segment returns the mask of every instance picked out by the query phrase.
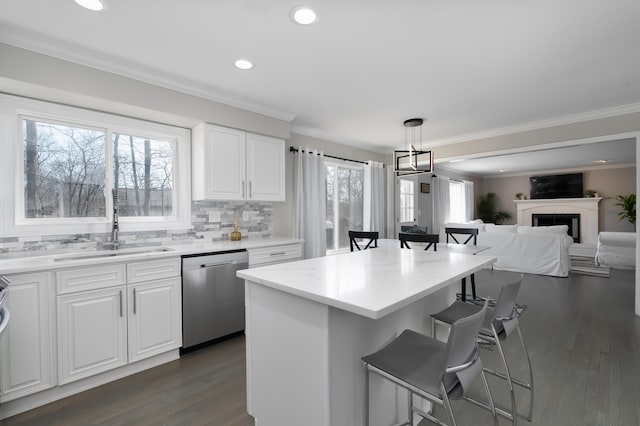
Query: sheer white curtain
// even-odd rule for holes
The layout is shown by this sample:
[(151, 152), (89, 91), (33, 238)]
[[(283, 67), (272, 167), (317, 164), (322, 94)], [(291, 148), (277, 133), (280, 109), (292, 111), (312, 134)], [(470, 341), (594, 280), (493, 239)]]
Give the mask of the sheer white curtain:
[(385, 194), (385, 171), (383, 163), (372, 161), (368, 161), (364, 168), (364, 183), (363, 206), (363, 231), (378, 231), (380, 238), (385, 238), (384, 198)]
[(474, 210), (474, 186), (473, 182), (469, 181), (464, 181), (464, 186), (465, 208), (465, 221), (468, 222), (473, 220)]
[(450, 212), (449, 177), (439, 176), (432, 179), (433, 201), (433, 233), (440, 233), (441, 228), (449, 221)]
[(326, 177), (324, 152), (299, 147), (294, 162), (294, 201), (293, 224), (293, 237), (304, 239), (304, 258), (311, 258), (326, 255), (326, 192), (325, 181)]

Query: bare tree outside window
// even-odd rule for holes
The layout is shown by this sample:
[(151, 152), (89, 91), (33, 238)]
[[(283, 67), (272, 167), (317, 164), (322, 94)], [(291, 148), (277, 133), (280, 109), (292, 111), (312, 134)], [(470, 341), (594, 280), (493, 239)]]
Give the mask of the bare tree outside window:
[(173, 214), (173, 173), (174, 143), (114, 132), (112, 136), (114, 151), (114, 180), (118, 193), (118, 197), (121, 216), (165, 216)]
[(105, 180), (105, 131), (70, 125), (59, 124), (42, 120), (23, 119), (24, 167), (24, 181), (25, 217), (30, 218), (104, 217), (106, 212), (104, 192)]
[(354, 168), (326, 162), (326, 184), (327, 250), (334, 250), (343, 249), (349, 246), (348, 230), (363, 230), (363, 214), (364, 172), (362, 168)]

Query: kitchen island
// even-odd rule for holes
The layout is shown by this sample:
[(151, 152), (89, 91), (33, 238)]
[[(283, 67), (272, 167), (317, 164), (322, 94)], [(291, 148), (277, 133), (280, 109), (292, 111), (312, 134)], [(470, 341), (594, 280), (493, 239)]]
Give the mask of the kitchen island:
[[(256, 426), (316, 425), (321, 426), (362, 425), (364, 370), (359, 358), (380, 348), (407, 328), (426, 333), (430, 330), (429, 315), (446, 307), (454, 301), (454, 283), (474, 272), (495, 262), (495, 258), (442, 251), (438, 252), (383, 247), (370, 250), (348, 253), (253, 269), (237, 271), (238, 277), (245, 279), (247, 356), (247, 410), (256, 420)], [(391, 424), (406, 418), (406, 392), (376, 377), (371, 378), (372, 424)]]

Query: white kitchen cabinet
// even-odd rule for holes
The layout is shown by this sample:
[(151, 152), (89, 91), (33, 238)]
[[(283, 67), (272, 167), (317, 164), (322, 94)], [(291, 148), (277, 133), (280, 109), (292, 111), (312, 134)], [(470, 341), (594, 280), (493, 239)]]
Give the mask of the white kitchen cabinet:
[(266, 265), (288, 262), (302, 259), (302, 243), (293, 243), (295, 244), (290, 244), (251, 249), (248, 250), (249, 260), (249, 267), (268, 266)]
[(122, 366), (127, 364), (127, 331), (126, 308), (126, 286), (119, 286), (58, 296), (58, 318), (59, 384), (65, 384)]
[(8, 276), (10, 283), (6, 303), (10, 312), (10, 319), (7, 328), (0, 341), (0, 362), (2, 366), (0, 377), (0, 401), (5, 402), (56, 386), (55, 361), (55, 314), (52, 275), (47, 272), (12, 275)]
[(192, 196), (194, 200), (208, 199), (231, 200), (285, 201), (285, 160), (284, 140), (203, 123), (193, 128), (192, 153)]
[(182, 338), (181, 313), (181, 277), (174, 277), (165, 279), (132, 285), (128, 286), (128, 354), (129, 362), (134, 362), (180, 347)]
[(274, 201), (285, 201), (285, 187), (284, 140), (265, 136), (251, 134), (247, 134), (246, 145), (246, 169), (248, 185), (248, 189), (247, 198), (251, 200)]
[[(181, 296), (180, 257), (119, 264), (66, 269), (57, 272), (58, 284), (58, 356), (59, 384), (65, 384), (181, 347)], [(66, 282), (70, 276), (75, 285), (69, 286)], [(93, 289), (67, 293), (71, 289)], [(93, 290), (99, 281), (104, 288)]]

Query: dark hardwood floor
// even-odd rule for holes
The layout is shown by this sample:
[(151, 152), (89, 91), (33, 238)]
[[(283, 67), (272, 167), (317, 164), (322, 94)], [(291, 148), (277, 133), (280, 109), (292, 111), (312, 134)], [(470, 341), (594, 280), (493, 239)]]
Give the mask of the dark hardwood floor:
[[(529, 348), (534, 369), (536, 394), (533, 422), (519, 421), (522, 425), (609, 425), (640, 426), (640, 319), (634, 315), (634, 271), (613, 270), (609, 279), (574, 274), (565, 279), (526, 274), (518, 301), (528, 306), (521, 319), (521, 327)], [(253, 419), (246, 413), (244, 337), (240, 336), (185, 355), (181, 359), (76, 395), (2, 421), (1, 425), (85, 425), (96, 424), (121, 425), (253, 425)], [(491, 425), (491, 415), (463, 401), (454, 401), (454, 410), (459, 425)], [(479, 295), (497, 295), (501, 283), (510, 278), (510, 273), (483, 271), (476, 276)], [(516, 376), (525, 377), (524, 365), (519, 359), (519, 344), (512, 337), (504, 346)], [(496, 400), (504, 405), (509, 401), (505, 383), (489, 378)], [(495, 352), (482, 351), (483, 361), (490, 368), (499, 369), (498, 357)], [(526, 402), (525, 393), (518, 393), (518, 403), (522, 406)], [(504, 419), (500, 419), (500, 426), (511, 424)], [(475, 391), (482, 396), (479, 386)]]

